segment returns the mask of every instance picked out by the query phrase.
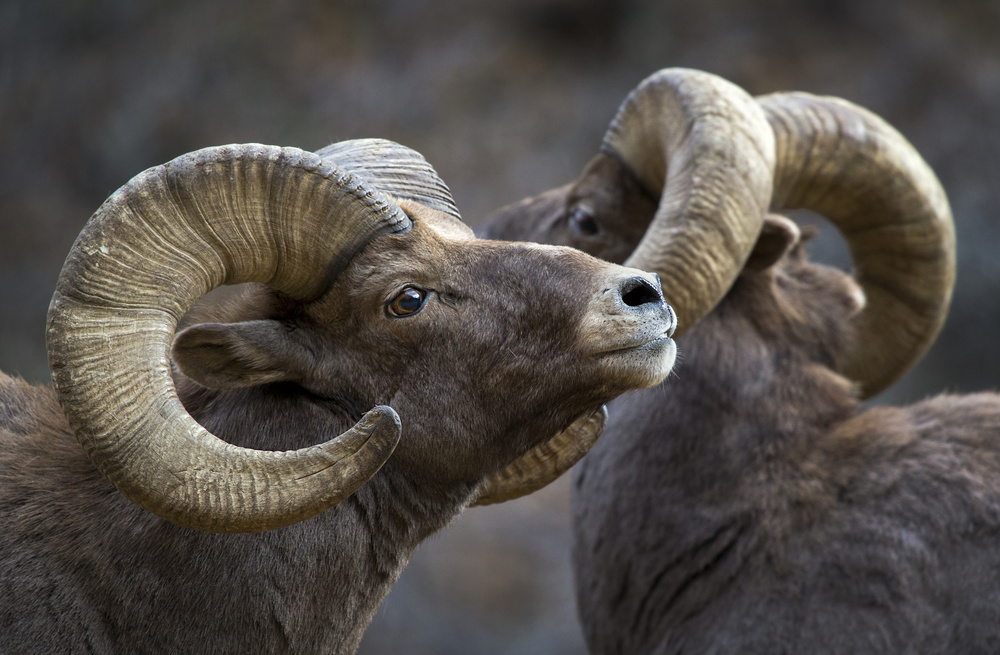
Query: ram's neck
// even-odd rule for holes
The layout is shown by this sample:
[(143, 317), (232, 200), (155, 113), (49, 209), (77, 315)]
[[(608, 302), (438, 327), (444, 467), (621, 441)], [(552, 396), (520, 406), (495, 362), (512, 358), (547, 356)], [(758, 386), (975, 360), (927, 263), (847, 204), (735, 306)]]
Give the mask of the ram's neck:
[[(821, 430), (844, 411), (835, 404), (816, 396), (804, 403), (797, 397), (816, 381), (798, 371), (785, 367), (764, 351), (754, 353), (746, 344), (719, 343), (700, 339), (696, 331), (691, 331), (679, 343), (681, 362), (674, 374), (658, 387), (621, 396), (609, 406), (609, 424), (595, 448), (597, 456), (589, 458), (608, 484), (613, 484), (625, 469), (636, 473), (624, 483), (639, 490), (643, 484), (655, 484), (657, 501), (662, 500), (665, 508), (654, 510), (657, 515), (669, 514), (683, 523), (683, 512), (699, 513), (701, 507), (739, 507), (748, 490), (754, 490), (754, 501), (760, 498), (760, 481), (770, 478), (792, 458), (809, 447)], [(599, 494), (597, 482), (590, 486)]]
[[(376, 612), (423, 540), (444, 527), (457, 516), (466, 502), (465, 498), (433, 498), (413, 486), (389, 461), (383, 469), (353, 495), (331, 510), (313, 520), (318, 528), (310, 533), (327, 564), (318, 572), (336, 591), (316, 605), (348, 629), (339, 630), (336, 652), (353, 653)], [(302, 585), (315, 585), (316, 580), (304, 579)]]
[[(830, 488), (821, 488), (821, 476), (805, 481), (796, 469), (816, 445), (818, 435), (854, 413), (857, 404), (843, 380), (823, 367), (798, 363), (766, 345), (740, 326), (726, 334), (708, 320), (679, 339), (680, 367), (659, 387), (624, 395), (609, 406), (609, 427), (575, 474), (574, 517), (576, 569), (581, 616), (601, 616), (614, 627), (587, 627), (591, 646), (602, 652), (648, 652), (663, 636), (664, 625), (678, 625), (699, 614), (711, 599), (720, 597), (741, 572), (762, 564), (771, 545), (816, 514)], [(630, 535), (627, 541), (608, 537), (619, 532)]]
[[(656, 391), (663, 397), (662, 409), (656, 411), (660, 424), (672, 434), (664, 448), (685, 461), (685, 468), (696, 468), (711, 477), (734, 479), (792, 461), (814, 447), (820, 435), (857, 413), (859, 405), (850, 382), (823, 365), (812, 361), (787, 343), (766, 340), (743, 323), (707, 320), (704, 324), (693, 330), (679, 344), (682, 364), (673, 376)], [(647, 399), (626, 402), (637, 412), (639, 404), (654, 405)], [(717, 468), (724, 462), (733, 469), (728, 471)]]
[[(292, 642), (296, 633), (328, 632), (323, 644), (333, 652), (353, 653), (370, 620), (422, 541), (454, 519), (465, 505), (472, 490), (430, 491), (419, 487), (392, 459), (354, 494), (329, 511), (302, 523), (244, 540), (242, 558), (259, 558), (261, 568), (274, 567), (273, 552), (285, 553), (287, 570), (280, 573), (288, 586), (282, 597), (298, 599), (297, 611), (284, 611), (293, 622), (282, 628)], [(357, 419), (348, 411), (290, 388), (255, 389), (235, 391), (199, 391), (187, 393), (184, 399), (194, 417), (217, 436), (240, 446), (276, 450), (293, 449), (323, 441), (351, 427)], [(313, 617), (313, 625), (297, 626), (303, 616)]]

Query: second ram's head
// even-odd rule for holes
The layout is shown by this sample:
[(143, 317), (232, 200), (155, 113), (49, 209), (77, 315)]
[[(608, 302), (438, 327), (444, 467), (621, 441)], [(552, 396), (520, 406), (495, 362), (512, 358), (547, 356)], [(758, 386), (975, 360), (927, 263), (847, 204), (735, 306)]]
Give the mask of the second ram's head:
[(777, 260), (798, 233), (789, 222), (768, 212), (804, 208), (819, 212), (837, 226), (850, 248), (861, 309), (849, 320), (852, 346), (837, 369), (859, 385), (865, 397), (880, 392), (906, 371), (933, 342), (947, 313), (954, 277), (954, 233), (947, 199), (932, 171), (902, 136), (874, 114), (843, 100), (800, 93), (780, 93), (754, 98), (715, 75), (684, 69), (665, 69), (647, 78), (623, 102), (606, 135), (600, 151), (574, 182), (497, 210), (480, 229), (485, 237), (570, 245), (600, 257), (660, 274), (665, 298), (678, 313), (678, 336), (694, 326), (718, 304), (743, 269), (760, 269)]

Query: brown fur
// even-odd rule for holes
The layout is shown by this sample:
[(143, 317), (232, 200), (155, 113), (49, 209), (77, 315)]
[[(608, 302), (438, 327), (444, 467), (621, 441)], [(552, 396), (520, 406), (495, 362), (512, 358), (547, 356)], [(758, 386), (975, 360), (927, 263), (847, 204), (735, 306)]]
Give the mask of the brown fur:
[[(775, 265), (745, 271), (723, 302), (679, 341), (681, 363), (672, 377), (657, 388), (630, 393), (609, 405), (610, 421), (603, 437), (578, 468), (574, 480), (574, 564), (581, 621), (591, 653), (842, 653), (1000, 653), (1000, 395), (989, 393), (934, 398), (906, 408), (878, 407), (865, 411), (856, 399), (851, 383), (838, 373), (841, 355), (853, 337), (848, 318), (856, 309), (857, 285), (844, 273), (809, 263), (799, 246)], [(775, 248), (761, 244), (760, 256), (774, 258)]]
[[(142, 510), (121, 496), (92, 466), (65, 422), (53, 391), (0, 376), (0, 652), (252, 653), (352, 653), (375, 611), (420, 542), (459, 515), (481, 481), (587, 412), (648, 378), (649, 364), (597, 356), (578, 328), (593, 309), (586, 300), (637, 274), (568, 250), (473, 240), (467, 229), (446, 216), (408, 205), (416, 226), (408, 234), (381, 237), (353, 260), (322, 298), (304, 306), (258, 286), (213, 315), (214, 325), (197, 321), (175, 340), (176, 381), (183, 403), (200, 423), (230, 443), (278, 451), (324, 441), (350, 427), (365, 411), (380, 403), (394, 406), (404, 429), (398, 449), (378, 473), (338, 507), (306, 521), (263, 534), (209, 534), (176, 526)], [(432, 292), (422, 311), (405, 319), (389, 318), (384, 305), (408, 282)], [(660, 301), (617, 308), (643, 325), (663, 325), (666, 308)], [(206, 375), (221, 383), (218, 389), (198, 384)]]

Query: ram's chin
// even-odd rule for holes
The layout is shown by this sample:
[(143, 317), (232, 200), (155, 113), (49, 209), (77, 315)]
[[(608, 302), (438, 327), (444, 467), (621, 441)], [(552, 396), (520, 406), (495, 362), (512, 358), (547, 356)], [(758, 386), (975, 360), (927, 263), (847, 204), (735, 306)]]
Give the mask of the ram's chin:
[(631, 389), (652, 387), (662, 382), (668, 375), (674, 366), (677, 351), (676, 344), (671, 338), (664, 336), (633, 347), (602, 353), (603, 361), (623, 383)]

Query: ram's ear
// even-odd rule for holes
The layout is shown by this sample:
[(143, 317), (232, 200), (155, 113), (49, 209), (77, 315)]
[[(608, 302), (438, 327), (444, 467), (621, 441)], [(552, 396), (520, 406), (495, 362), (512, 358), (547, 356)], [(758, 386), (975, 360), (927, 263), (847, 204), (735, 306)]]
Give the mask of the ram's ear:
[(744, 268), (753, 271), (763, 271), (773, 266), (785, 256), (799, 241), (801, 237), (801, 231), (794, 221), (778, 214), (768, 214), (764, 220), (761, 231)]
[(183, 373), (205, 387), (221, 389), (241, 388), (279, 381), (298, 381), (307, 363), (306, 348), (294, 339), (287, 327), (275, 320), (256, 320), (235, 323), (209, 323), (197, 324), (178, 333), (173, 344), (173, 359)]

